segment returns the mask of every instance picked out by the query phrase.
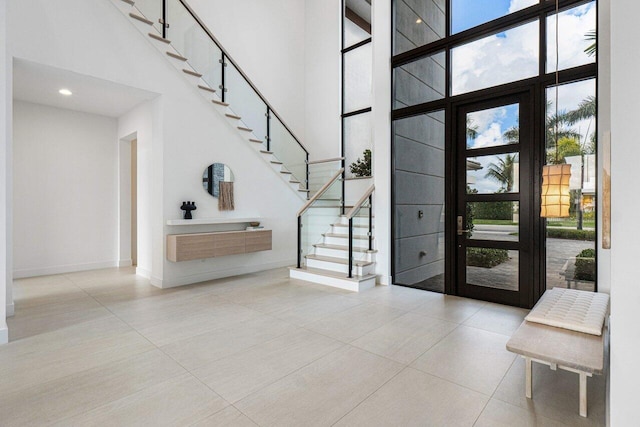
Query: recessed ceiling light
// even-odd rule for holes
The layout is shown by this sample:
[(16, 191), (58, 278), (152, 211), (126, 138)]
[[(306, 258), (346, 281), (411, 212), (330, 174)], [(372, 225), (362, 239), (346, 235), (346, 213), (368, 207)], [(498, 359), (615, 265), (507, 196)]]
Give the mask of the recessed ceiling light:
[(64, 89), (60, 89), (59, 92), (62, 95), (67, 96), (71, 96), (72, 94), (72, 92), (68, 89), (62, 88)]
[(418, 24), (422, 23), (422, 19), (418, 18), (416, 21), (416, 24)]

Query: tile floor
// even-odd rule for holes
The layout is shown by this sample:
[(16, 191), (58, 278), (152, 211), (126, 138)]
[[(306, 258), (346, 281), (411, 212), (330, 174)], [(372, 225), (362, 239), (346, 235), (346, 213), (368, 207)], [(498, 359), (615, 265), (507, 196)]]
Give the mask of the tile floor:
[(8, 320), (11, 343), (0, 347), (0, 425), (5, 426), (131, 426), (332, 426), (604, 426), (604, 378), (589, 378), (589, 418), (578, 417), (578, 376), (535, 365), (533, 401), (524, 398), (524, 362), (505, 350), (505, 343), (526, 314), (524, 310), (401, 287), (380, 287), (358, 294), (289, 279), (285, 268), (168, 290), (159, 290), (133, 274), (133, 269), (110, 269), (17, 280), (14, 289), (16, 316)]

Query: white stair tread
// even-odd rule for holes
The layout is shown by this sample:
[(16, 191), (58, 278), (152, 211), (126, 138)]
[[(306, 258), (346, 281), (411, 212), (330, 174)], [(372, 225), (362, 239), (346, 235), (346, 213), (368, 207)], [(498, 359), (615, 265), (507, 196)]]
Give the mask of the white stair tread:
[[(336, 227), (341, 227), (348, 228), (348, 224), (347, 224), (333, 223), (335, 224), (331, 224), (331, 226)], [(368, 228), (368, 225), (362, 225), (354, 224), (353, 227), (356, 228)], [(373, 225), (372, 228), (374, 228)]]
[[(327, 233), (326, 233), (322, 235), (326, 237), (344, 238), (348, 239), (349, 238), (348, 234)], [(362, 236), (354, 235), (353, 237), (354, 239), (367, 240), (369, 239), (369, 236)], [(373, 235), (371, 238), (374, 239)]]
[[(306, 255), (305, 258), (319, 261), (330, 262), (338, 264), (348, 265), (348, 260), (341, 258), (330, 257), (326, 256), (314, 255)], [(366, 266), (374, 264), (370, 261), (362, 261), (358, 260), (353, 262), (353, 266)]]
[(350, 281), (357, 282), (373, 278), (375, 278), (375, 274), (371, 274), (360, 276), (355, 275), (351, 278), (348, 278), (345, 273), (343, 273), (327, 270), (307, 267), (303, 267), (299, 269), (295, 267), (290, 267), (290, 269), (304, 271), (315, 274), (338, 279)]
[[(349, 246), (334, 245), (322, 243), (319, 244), (312, 245), (315, 246), (313, 247), (320, 248), (338, 250), (349, 251)], [(354, 247), (353, 248), (353, 252), (370, 253), (377, 253), (377, 250), (370, 250), (366, 248)]]

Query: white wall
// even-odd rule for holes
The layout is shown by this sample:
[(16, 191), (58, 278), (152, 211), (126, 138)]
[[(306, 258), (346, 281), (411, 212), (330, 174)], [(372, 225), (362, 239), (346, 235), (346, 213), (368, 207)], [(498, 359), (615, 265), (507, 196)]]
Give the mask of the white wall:
[(637, 179), (638, 161), (640, 157), (637, 124), (640, 113), (640, 87), (637, 82), (640, 63), (640, 51), (637, 47), (638, 31), (638, 17), (640, 13), (640, 1), (611, 1), (611, 101), (612, 191), (611, 288), (611, 350), (610, 409), (611, 425), (615, 427), (637, 425), (638, 389), (640, 375), (635, 367), (640, 359), (640, 329), (638, 325), (638, 313), (640, 309), (640, 287), (638, 283), (638, 254), (640, 250), (637, 227), (640, 209), (640, 200), (633, 191)]
[(373, 173), (376, 186), (374, 199), (376, 248), (379, 252), (376, 258), (376, 273), (379, 277), (379, 281), (384, 284), (390, 284), (391, 266), (391, 188), (390, 183), (391, 175), (391, 150), (390, 137), (391, 133), (390, 106), (391, 92), (390, 88), (391, 74), (390, 62), (391, 54), (391, 19), (391, 1), (372, 1), (373, 84), (372, 128), (373, 142)]
[(305, 121), (304, 144), (309, 148), (311, 160), (318, 160), (339, 157), (341, 152), (341, 53), (341, 0), (322, 1), (312, 0), (305, 0), (305, 11), (304, 57), (305, 65), (305, 101), (304, 105)]
[[(15, 57), (87, 75), (155, 93), (161, 95), (137, 111), (120, 118), (116, 140), (138, 132), (139, 197), (145, 198), (146, 211), (140, 210), (139, 223), (149, 228), (138, 231), (139, 257), (139, 271), (149, 276), (154, 284), (165, 287), (278, 266), (291, 265), (295, 262), (295, 213), (302, 204), (302, 198), (239, 135), (230, 121), (220, 115), (191, 81), (169, 64), (167, 57), (150, 46), (156, 42), (140, 34), (129, 20), (111, 2), (103, 0), (61, 0), (55, 3), (44, 0), (35, 0), (28, 2), (11, 2), (9, 9), (9, 26), (12, 53)], [(182, 200), (196, 200), (198, 207), (195, 217), (262, 215), (264, 226), (274, 230), (273, 251), (184, 263), (167, 262), (164, 252), (166, 235), (177, 230), (165, 225), (167, 220), (181, 217), (179, 207)], [(205, 166), (213, 162), (224, 162), (230, 166), (236, 176), (236, 211), (222, 214), (217, 211), (217, 200), (205, 194), (201, 186), (201, 174)], [(141, 140), (144, 131), (149, 135), (147, 147)], [(197, 227), (188, 231), (205, 231)]]
[(12, 110), (11, 106), (12, 98), (12, 74), (11, 58), (8, 51), (7, 11), (7, 0), (0, 0), (0, 224), (4, 224), (0, 228), (0, 344), (8, 342), (8, 331), (6, 322), (7, 306), (12, 307), (12, 300), (11, 245), (11, 183), (10, 179), (11, 173), (9, 160), (11, 156)]
[(304, 38), (305, 26), (305, 2), (297, 0), (273, 0), (269, 1), (255, 0), (232, 1), (222, 0), (189, 0), (189, 4), (235, 61), (297, 136), (303, 139), (305, 122), (304, 109), (305, 89)]
[(117, 266), (117, 121), (112, 118), (18, 101), (14, 106), (13, 162), (14, 178), (13, 204), (14, 210), (14, 258), (13, 267), (15, 277), (26, 277)]

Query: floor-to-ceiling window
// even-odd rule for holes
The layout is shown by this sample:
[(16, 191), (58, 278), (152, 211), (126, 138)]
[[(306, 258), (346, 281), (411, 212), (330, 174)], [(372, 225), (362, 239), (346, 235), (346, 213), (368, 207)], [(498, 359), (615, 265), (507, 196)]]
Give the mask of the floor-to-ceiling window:
[[(596, 158), (596, 1), (572, 0), (395, 0), (393, 19), (392, 179), (393, 219), (393, 279), (398, 284), (525, 306), (531, 306), (545, 289), (556, 286), (595, 290)], [(541, 177), (544, 164), (571, 164), (569, 217), (540, 218)]]
[(372, 77), (371, 9), (370, 0), (343, 0), (342, 78), (342, 154), (344, 158), (345, 178), (366, 177), (371, 175), (371, 156), (372, 142), (371, 133)]

